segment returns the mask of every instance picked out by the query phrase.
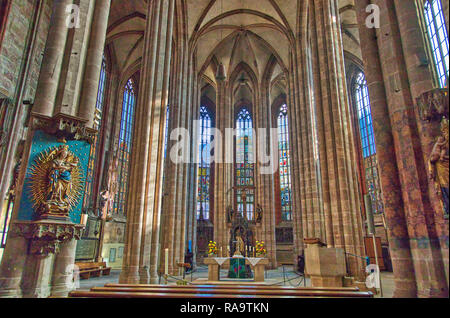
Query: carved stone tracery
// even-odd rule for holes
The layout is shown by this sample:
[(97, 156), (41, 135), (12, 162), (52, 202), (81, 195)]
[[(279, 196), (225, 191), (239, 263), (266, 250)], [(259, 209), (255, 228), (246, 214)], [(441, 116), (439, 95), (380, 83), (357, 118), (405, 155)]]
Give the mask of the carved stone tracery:
[(86, 141), (93, 145), (97, 132), (95, 129), (86, 127), (87, 120), (82, 119), (65, 114), (58, 114), (53, 117), (49, 117), (34, 113), (33, 112), (30, 125), (33, 130), (42, 130), (51, 135), (54, 135), (61, 139), (82, 140)]
[(10, 235), (13, 237), (23, 237), (30, 240), (29, 253), (37, 256), (46, 257), (50, 254), (57, 254), (59, 251), (59, 246), (73, 239), (78, 240), (82, 237), (84, 226), (76, 224), (60, 223), (55, 223), (39, 221), (40, 222), (17, 222), (13, 224)]
[(443, 89), (439, 88), (423, 93), (417, 100), (418, 109), (421, 120), (426, 121), (435, 121), (440, 122), (443, 117), (448, 118), (449, 114), (449, 110), (448, 89)]

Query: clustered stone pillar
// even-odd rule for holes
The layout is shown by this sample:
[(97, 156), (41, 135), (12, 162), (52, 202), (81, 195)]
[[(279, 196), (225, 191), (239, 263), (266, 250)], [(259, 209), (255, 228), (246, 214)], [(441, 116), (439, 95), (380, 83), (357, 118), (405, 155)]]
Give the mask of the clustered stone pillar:
[[(187, 224), (189, 216), (187, 211), (189, 198), (187, 192), (188, 186), (189, 160), (193, 160), (191, 148), (196, 144), (196, 140), (192, 140), (192, 124), (189, 119), (193, 117), (191, 102), (192, 89), (190, 91), (193, 72), (188, 62), (187, 48), (183, 46), (179, 46), (180, 50), (173, 52), (171, 75), (169, 103), (169, 111), (170, 115), (168, 133), (168, 143), (164, 175), (164, 208), (161, 221), (162, 227), (162, 241), (160, 254), (161, 260), (159, 268), (162, 273), (165, 265), (164, 252), (167, 247), (169, 251), (168, 268), (171, 275), (177, 275), (181, 273), (182, 268), (177, 266), (177, 263), (184, 263), (184, 258), (186, 250)], [(179, 136), (175, 134), (171, 136), (173, 129), (180, 129), (184, 132), (188, 132), (188, 136)], [(185, 146), (183, 150), (178, 153), (180, 142)], [(178, 138), (174, 141), (172, 137)]]
[(52, 6), (52, 12), (44, 54), (31, 116), (31, 121), (25, 143), (23, 158), (17, 183), (17, 192), (6, 246), (0, 270), (0, 295), (8, 297), (31, 297), (66, 296), (72, 288), (73, 268), (75, 256), (76, 240), (80, 239), (83, 226), (64, 220), (41, 220), (34, 215), (32, 220), (24, 220), (17, 218), (27, 171), (29, 154), (33, 143), (34, 131), (42, 130), (49, 134), (54, 134), (57, 130), (57, 136), (71, 139), (74, 132), (65, 130), (68, 126), (77, 130), (78, 138), (86, 141), (92, 140), (93, 130), (85, 127), (85, 120), (70, 116), (75, 114), (77, 96), (79, 96), (82, 78), (73, 75), (81, 72), (87, 52), (83, 48), (89, 37), (90, 25), (94, 6), (92, 1), (81, 0), (77, 3), (80, 11), (78, 28), (70, 28), (70, 13), (66, 10), (73, 4), (73, 0), (54, 0)]
[(351, 130), (351, 122), (343, 59), (343, 46), (339, 27), (340, 23), (337, 2), (328, 0), (310, 2), (310, 7), (306, 8), (311, 16), (311, 32), (312, 88), (314, 95), (320, 158), (326, 230), (325, 236), (329, 247), (343, 248), (345, 250), (348, 273), (356, 278), (363, 279), (363, 258), (365, 254), (363, 246), (362, 230), (363, 226), (357, 185), (352, 181), (356, 179), (355, 167), (352, 163), (356, 161), (353, 149), (354, 142)]
[(77, 279), (74, 280), (75, 262), (75, 253), (77, 242), (76, 240), (71, 240), (60, 245), (59, 253), (55, 255), (54, 266), (51, 284), (52, 286), (51, 292), (52, 296), (59, 297), (66, 297), (73, 287), (74, 288), (73, 284), (79, 283)]
[[(312, 90), (313, 84), (311, 78), (311, 50), (309, 40), (309, 17), (310, 2), (305, 1), (300, 4), (299, 14), (298, 39), (294, 39), (295, 47), (290, 58), (289, 82), (288, 109), (291, 133), (290, 137), (290, 145), (292, 184), (292, 201), (295, 250), (294, 256), (303, 254), (304, 247), (303, 238), (318, 238), (325, 240), (323, 229), (323, 210), (319, 205), (320, 193), (317, 172), (317, 160), (318, 156), (316, 147), (317, 135)], [(298, 259), (294, 259), (295, 264)]]
[(130, 174), (130, 182), (127, 197), (127, 223), (123, 267), (119, 281), (123, 283), (156, 283), (158, 279), (158, 267), (160, 243), (160, 215), (162, 187), (162, 168), (164, 144), (164, 124), (166, 107), (168, 103), (169, 87), (169, 79), (166, 75), (170, 73), (175, 0), (156, 0), (148, 3), (148, 7), (140, 85), (140, 92), (136, 112), (136, 120), (133, 137), (133, 150)]
[(389, 232), (389, 249), (394, 271), (395, 286), (394, 297), (414, 297), (417, 289), (414, 282), (414, 271), (408, 242), (406, 221), (404, 217), (404, 213), (398, 168), (396, 163), (395, 148), (391, 123), (389, 119), (389, 112), (381, 63), (378, 54), (375, 29), (366, 28), (366, 7), (370, 4), (370, 0), (357, 2), (358, 23), (360, 27), (361, 48), (364, 59), (365, 74), (368, 85), (377, 151), (377, 159), (380, 172), (380, 181), (383, 194), (384, 211)]
[(66, 44), (69, 30), (67, 26), (67, 15), (66, 10), (67, 6), (73, 3), (73, 0), (54, 0), (53, 7), (53, 11), (47, 38), (46, 46), (42, 63), (33, 109), (34, 112), (48, 116), (52, 116), (55, 105), (55, 101), (60, 81), (61, 68), (62, 68)]
[(196, 268), (197, 244), (197, 191), (198, 163), (197, 165), (199, 148), (198, 146), (199, 130), (197, 126), (193, 125), (194, 121), (199, 119), (200, 100), (199, 87), (199, 81), (198, 76), (194, 76), (196, 68), (195, 58), (191, 55), (190, 59), (191, 75), (192, 78), (189, 89), (191, 89), (192, 93), (190, 97), (191, 106), (193, 110), (193, 114), (191, 118), (191, 124), (192, 138), (191, 142), (193, 146), (191, 153), (191, 160), (189, 165), (189, 169), (188, 196), (189, 194), (187, 212), (188, 216), (188, 220), (187, 227), (188, 225), (187, 241), (191, 243), (191, 252), (193, 255), (193, 267)]
[[(367, 0), (355, 3), (357, 8), (364, 63), (371, 102), (378, 159), (388, 231), (389, 243), (395, 281), (394, 297), (419, 297), (448, 296), (448, 232), (448, 221), (443, 220), (443, 213), (436, 203), (436, 198), (431, 193), (432, 182), (428, 181), (427, 168), (431, 147), (438, 130), (429, 123), (422, 122), (416, 100), (422, 95), (433, 88), (430, 65), (423, 65), (421, 57), (425, 56), (422, 30), (419, 24), (418, 9), (415, 1), (390, 1), (386, 0), (372, 1)], [(370, 4), (376, 4), (380, 7), (381, 28), (377, 30), (366, 28), (366, 7)]]
[[(270, 85), (270, 81), (276, 61), (273, 57), (267, 70), (262, 82), (261, 88), (256, 99), (255, 118), (257, 137), (254, 141), (256, 146), (254, 150), (257, 157), (261, 154), (263, 149), (266, 156), (271, 153), (270, 162), (264, 164), (258, 159), (256, 163), (255, 176), (256, 187), (255, 204), (260, 204), (263, 212), (261, 224), (256, 224), (255, 240), (264, 241), (267, 252), (266, 256), (269, 260), (269, 264), (268, 268), (274, 268), (278, 267), (277, 250), (275, 232), (276, 226), (275, 211), (277, 211), (276, 202), (274, 195), (275, 191), (280, 191), (279, 187), (274, 189), (275, 183), (274, 178), (279, 176), (275, 173), (262, 173), (262, 169), (267, 170), (271, 165), (275, 169), (279, 169), (279, 164), (278, 133), (271, 137), (271, 129), (275, 128), (272, 119), (278, 116), (273, 114), (269, 96)], [(266, 134), (264, 136), (260, 135), (259, 129), (265, 130)], [(257, 147), (264, 146), (262, 150)], [(263, 136), (266, 140), (261, 140)]]
[(93, 127), (96, 106), (100, 75), (102, 66), (103, 56), (107, 30), (109, 16), (110, 10), (111, 0), (97, 0), (95, 3), (94, 17), (91, 30), (88, 49), (83, 82), (83, 87), (81, 93), (80, 107), (78, 111), (78, 116), (82, 118), (88, 119), (87, 127)]
[(233, 165), (225, 163), (226, 154), (225, 145), (225, 138), (226, 128), (230, 128), (231, 108), (229, 104), (228, 88), (228, 80), (217, 79), (216, 102), (216, 128), (221, 134), (222, 139), (219, 143), (217, 139), (215, 145), (214, 178), (214, 238), (218, 245), (219, 246), (225, 247), (229, 246), (229, 235), (227, 225), (226, 213), (227, 205), (231, 203), (230, 199), (233, 192), (230, 177), (232, 175), (231, 166)]

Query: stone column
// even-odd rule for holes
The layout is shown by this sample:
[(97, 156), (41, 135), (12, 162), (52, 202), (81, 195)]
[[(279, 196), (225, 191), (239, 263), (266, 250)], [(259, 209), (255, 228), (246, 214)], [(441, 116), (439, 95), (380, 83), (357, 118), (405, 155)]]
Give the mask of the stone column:
[(215, 169), (214, 174), (214, 237), (218, 246), (228, 246), (228, 229), (226, 225), (226, 216), (227, 192), (234, 193), (230, 188), (231, 186), (227, 181), (226, 168), (229, 164), (224, 163), (225, 159), (225, 153), (224, 149), (225, 145), (225, 129), (231, 126), (227, 126), (228, 119), (227, 121), (226, 103), (228, 90), (227, 89), (227, 81), (218, 79), (217, 81), (216, 104), (216, 129), (222, 133), (222, 142), (220, 143), (215, 139), (215, 160), (214, 165)]
[[(165, 177), (165, 196), (164, 209), (162, 217), (162, 238), (160, 256), (164, 257), (164, 249), (169, 248), (169, 274), (177, 276), (182, 269), (177, 267), (177, 263), (184, 262), (186, 235), (187, 198), (186, 193), (188, 186), (187, 181), (188, 163), (184, 162), (185, 159), (190, 160), (190, 149), (184, 149), (183, 162), (176, 162), (172, 161), (172, 150), (176, 149), (171, 147), (180, 141), (171, 139), (170, 135), (173, 129), (187, 129), (190, 137), (188, 120), (190, 114), (189, 99), (187, 93), (189, 74), (185, 50), (181, 49), (174, 57), (172, 61), (173, 67), (171, 71), (170, 82), (170, 97), (169, 101), (170, 113), (170, 127), (168, 131), (168, 141)], [(163, 257), (159, 268), (163, 271), (165, 265)], [(192, 146), (190, 140), (184, 139), (188, 148)]]
[[(74, 276), (74, 272), (75, 256), (77, 241), (74, 239), (61, 244), (59, 249), (59, 253), (55, 255), (52, 277), (52, 283), (51, 296), (60, 297), (67, 297), (69, 292), (75, 289), (73, 280)], [(75, 285), (77, 282), (75, 280)]]
[(51, 282), (52, 268), (54, 256), (53, 254), (43, 255), (35, 255), (29, 254), (27, 258), (24, 269), (24, 274), (23, 274), (21, 287), (23, 292), (22, 296), (25, 298), (46, 298), (50, 295), (51, 287)]
[(329, 183), (326, 188), (329, 192), (330, 198), (330, 208), (332, 220), (334, 239), (334, 247), (343, 248), (346, 253), (347, 269), (350, 275), (362, 279), (363, 274), (362, 249), (362, 227), (357, 225), (360, 211), (359, 198), (355, 193), (356, 189), (352, 180), (356, 173), (352, 164), (355, 160), (351, 147), (353, 147), (352, 134), (347, 132), (350, 123), (349, 106), (346, 91), (345, 75), (343, 71), (343, 51), (342, 42), (339, 35), (339, 16), (336, 1), (325, 0), (314, 2), (314, 16), (310, 19), (315, 25), (313, 41), (318, 52), (313, 52), (313, 64), (318, 63), (321, 72), (314, 74), (315, 82), (320, 85), (314, 87), (314, 91), (317, 110), (319, 139), (326, 144), (320, 149), (326, 153), (320, 153), (321, 158), (327, 158), (323, 162), (327, 168), (328, 178), (322, 179), (323, 183)]
[[(427, 164), (435, 142), (440, 134), (440, 121), (435, 122), (424, 120), (420, 115), (420, 110), (417, 103), (418, 98), (423, 94), (434, 89), (430, 67), (424, 67), (421, 57), (426, 57), (425, 44), (423, 40), (423, 31), (419, 23), (417, 12), (416, 2), (394, 1), (403, 53), (411, 95), (415, 108), (418, 136), (420, 141), (423, 161), (417, 160), (416, 164), (419, 171), (416, 185), (422, 189), (429, 187), (428, 198), (423, 199), (423, 211), (415, 210), (423, 219), (427, 227), (427, 233), (417, 233), (411, 243), (411, 248), (414, 258), (419, 297), (440, 296), (448, 297), (448, 283), (446, 278), (443, 259), (447, 260), (448, 266), (448, 246), (445, 242), (448, 235), (448, 222), (444, 221), (441, 205), (435, 191), (435, 186), (427, 172)], [(429, 274), (424, 274), (427, 269)], [(425, 241), (422, 235), (426, 235)]]
[(108, 23), (111, 1), (112, 0), (97, 0), (95, 3), (94, 18), (92, 24), (86, 62), (85, 65), (85, 70), (80, 102), (79, 106), (78, 115), (80, 117), (88, 120), (87, 127), (93, 127), (95, 111), (96, 107), (99, 81), (101, 70)]
[(37, 89), (36, 88), (35, 102), (33, 107), (33, 111), (40, 114), (48, 116), (52, 116), (60, 78), (61, 69), (65, 51), (65, 47), (68, 36), (68, 27), (67, 25), (68, 15), (66, 11), (67, 6), (72, 4), (74, 0), (54, 0), (53, 7), (53, 11), (45, 49)]
[(11, 224), (8, 234), (7, 243), (2, 258), (0, 270), (0, 298), (9, 297), (15, 298), (18, 297), (22, 297), (22, 293), (20, 286), (22, 280), (22, 276), (27, 255), (27, 240), (23, 237), (15, 234), (17, 225)]
[[(320, 99), (315, 99), (315, 112), (317, 132), (319, 159), (321, 181), (321, 192), (322, 206), (324, 217), (324, 223), (325, 233), (323, 234), (324, 240), (328, 247), (333, 247), (335, 243), (335, 238), (333, 222), (331, 201), (332, 189), (330, 189), (328, 166), (329, 158), (325, 155), (327, 150), (327, 137), (325, 132), (326, 126), (325, 128), (324, 115), (322, 109), (322, 103)], [(315, 41), (311, 41), (311, 54), (310, 58), (312, 61), (311, 72), (314, 74), (311, 83), (314, 90), (320, 90), (321, 86), (320, 77), (316, 75), (320, 73), (320, 63), (313, 61), (319, 61), (319, 54), (318, 43)], [(311, 24), (311, 32), (313, 36), (317, 36), (317, 29), (313, 22)]]
[(191, 251), (193, 254), (193, 267), (196, 268), (197, 226), (196, 210), (198, 167), (197, 163), (198, 153), (198, 143), (199, 127), (193, 125), (193, 120), (198, 120), (200, 104), (199, 98), (199, 91), (198, 78), (195, 74), (196, 67), (194, 59), (191, 54), (190, 60), (191, 74), (191, 80), (189, 89), (192, 90), (190, 98), (191, 100), (192, 115), (190, 120), (192, 127), (192, 137), (191, 144), (192, 142), (191, 160), (189, 176), (189, 189), (187, 190), (189, 195), (187, 212), (188, 214), (188, 230), (187, 241), (191, 241), (192, 246)]
[(291, 165), (292, 199), (292, 211), (293, 233), (294, 247), (293, 256), (303, 254), (303, 240), (304, 236), (302, 216), (302, 211), (303, 211), (300, 198), (301, 193), (300, 190), (300, 182), (298, 177), (300, 174), (300, 167), (299, 150), (297, 144), (297, 140), (299, 137), (295, 130), (297, 125), (298, 116), (296, 114), (296, 98), (294, 92), (294, 77), (293, 75), (294, 69), (291, 67), (289, 76), (287, 102), (288, 100), (288, 117), (290, 128), (290, 136), (289, 144)]
[(292, 192), (293, 223), (294, 237), (294, 263), (297, 263), (297, 255), (302, 255), (304, 248), (303, 239), (310, 237), (323, 238), (322, 227), (322, 209), (319, 203), (320, 192), (317, 173), (316, 151), (314, 144), (317, 137), (312, 89), (315, 85), (312, 81), (311, 56), (311, 45), (309, 40), (311, 28), (310, 15), (311, 1), (303, 1), (299, 6), (299, 20), (297, 28), (298, 37), (295, 41), (295, 46), (291, 54), (289, 81), (289, 99), (288, 110), (289, 116)]
[(127, 198), (127, 220), (125, 249), (122, 272), (120, 276), (120, 283), (156, 283), (158, 279), (157, 269), (159, 257), (160, 214), (162, 185), (162, 164), (164, 144), (164, 127), (165, 111), (168, 101), (168, 88), (171, 60), (175, 0), (156, 0), (148, 3), (147, 18), (139, 94), (136, 112), (136, 120), (133, 138), (133, 148), (130, 175), (130, 183)]
[(449, 33), (449, 1), (441, 0), (444, 13), (444, 17), (447, 29), (447, 33)]
[[(270, 150), (273, 154), (269, 161), (279, 172), (278, 148), (278, 135), (276, 134), (273, 141), (270, 134), (272, 128), (276, 128), (272, 120), (274, 117), (272, 113), (272, 108), (270, 104), (269, 91), (270, 79), (273, 72), (269, 71), (273, 66), (270, 66), (264, 75), (259, 91), (259, 97), (255, 92), (254, 115), (254, 126), (257, 135), (254, 138), (254, 154), (256, 159), (255, 168), (255, 183), (256, 187), (255, 200), (255, 209), (257, 204), (261, 204), (263, 212), (261, 224), (256, 224), (255, 240), (264, 241), (267, 251), (266, 257), (270, 260), (270, 268), (277, 268), (277, 263), (276, 250), (277, 250), (275, 233), (276, 225), (275, 214), (277, 201), (274, 198), (274, 191), (280, 191), (280, 189), (274, 189), (274, 178), (279, 176), (275, 173), (269, 174), (262, 174), (260, 170), (269, 168), (268, 163), (262, 164), (258, 157), (261, 150), (259, 147), (264, 145), (263, 153), (267, 156)], [(265, 140), (261, 140), (262, 136), (259, 133), (259, 129), (265, 130)], [(269, 63), (274, 66), (275, 61)]]
[(370, 29), (365, 26), (366, 12), (366, 7), (370, 4), (369, 0), (355, 2), (357, 11), (362, 53), (367, 83), (369, 91), (377, 152), (377, 159), (380, 171), (384, 171), (380, 176), (380, 181), (383, 192), (384, 211), (388, 227), (389, 249), (393, 268), (395, 284), (394, 297), (415, 297), (416, 293), (414, 270), (411, 253), (409, 247), (408, 236), (401, 190), (398, 167), (396, 161), (395, 148), (387, 98), (382, 69), (376, 38), (377, 34), (375, 29)]
[[(367, 71), (370, 97), (380, 107), (373, 107), (375, 137), (377, 144), (380, 171), (390, 171), (381, 175), (381, 179), (389, 233), (389, 240), (396, 282), (394, 295), (398, 297), (436, 297), (448, 296), (445, 264), (442, 258), (448, 250), (448, 239), (441, 240), (440, 235), (448, 238), (448, 227), (437, 209), (427, 174), (427, 161), (437, 129), (431, 124), (422, 122), (416, 99), (432, 87), (431, 71), (421, 63), (424, 54), (422, 30), (419, 25), (415, 2), (409, 2), (380, 0), (375, 3), (381, 8), (381, 29), (376, 32), (361, 27), (363, 54), (366, 66), (370, 71), (375, 64), (374, 72)], [(361, 1), (358, 5), (361, 23), (366, 15)], [(399, 193), (391, 198), (396, 189)], [(391, 125), (386, 125), (389, 118)]]

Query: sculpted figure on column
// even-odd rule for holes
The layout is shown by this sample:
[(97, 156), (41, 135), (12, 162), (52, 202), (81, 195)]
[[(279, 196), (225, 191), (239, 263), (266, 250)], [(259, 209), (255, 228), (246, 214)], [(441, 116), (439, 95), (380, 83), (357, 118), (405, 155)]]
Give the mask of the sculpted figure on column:
[(434, 146), (430, 157), (431, 169), (430, 173), (431, 177), (435, 182), (444, 206), (444, 212), (448, 217), (449, 209), (449, 147), (448, 124), (448, 119), (443, 118), (441, 125), (441, 136), (439, 136)]
[(67, 217), (71, 208), (76, 205), (80, 198), (84, 184), (81, 168), (79, 165), (79, 158), (74, 155), (69, 149), (69, 145), (63, 145), (44, 152), (40, 154), (31, 170), (31, 186), (34, 204), (38, 209), (41, 216), (50, 216)]
[(117, 153), (113, 158), (108, 168), (107, 181), (106, 189), (101, 192), (102, 202), (101, 209), (102, 207), (102, 217), (105, 218), (109, 217), (113, 209), (115, 197), (118, 191), (118, 171), (119, 159)]

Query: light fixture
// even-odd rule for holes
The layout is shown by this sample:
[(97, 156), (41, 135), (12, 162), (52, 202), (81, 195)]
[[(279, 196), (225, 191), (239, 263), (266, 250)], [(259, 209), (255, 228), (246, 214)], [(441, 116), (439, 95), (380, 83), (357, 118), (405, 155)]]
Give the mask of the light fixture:
[[(217, 68), (215, 76), (216, 80), (220, 81), (224, 81), (226, 78), (226, 73), (224, 64), (221, 62), (220, 62)], [(223, 28), (221, 28), (221, 33), (219, 45), (222, 43), (223, 39)], [(223, 13), (223, 0), (221, 0), (221, 11), (220, 15), (224, 14)]]
[(216, 79), (220, 81), (224, 81), (226, 78), (225, 66), (224, 66), (222, 62), (220, 62), (217, 68), (216, 75), (215, 74)]
[(245, 78), (245, 74), (243, 72), (242, 75), (240, 79), (238, 80), (241, 86), (243, 86), (247, 84), (248, 80), (248, 79)]

